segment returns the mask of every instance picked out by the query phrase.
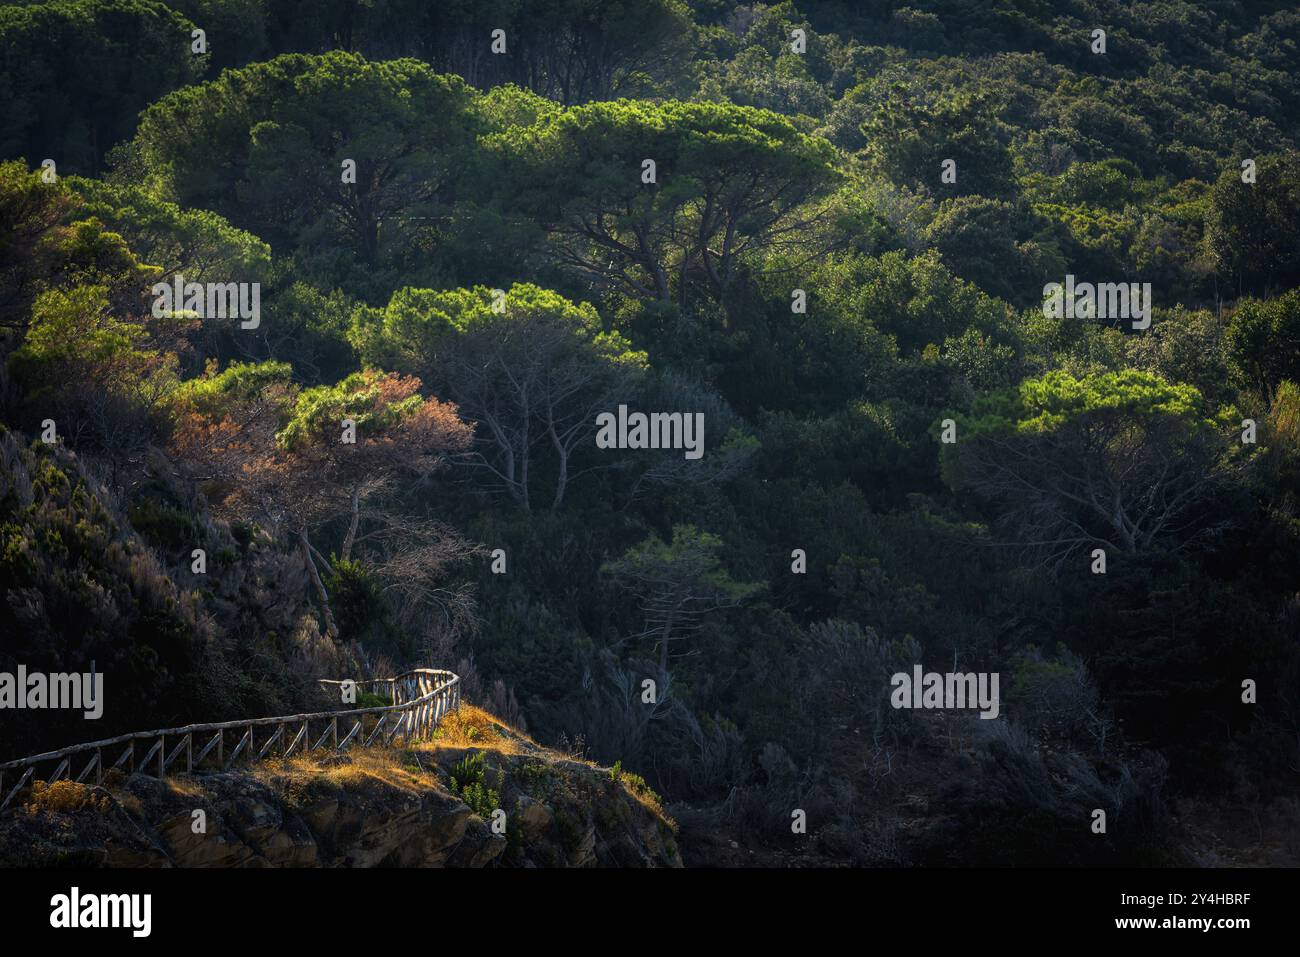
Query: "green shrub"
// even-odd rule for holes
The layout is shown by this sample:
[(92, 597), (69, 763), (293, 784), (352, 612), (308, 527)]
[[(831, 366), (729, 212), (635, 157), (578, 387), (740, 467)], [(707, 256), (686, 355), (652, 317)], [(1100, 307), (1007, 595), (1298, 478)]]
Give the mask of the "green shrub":
[(207, 539), (206, 530), (191, 514), (180, 509), (152, 501), (144, 501), (132, 506), (128, 511), (128, 517), (138, 534), (148, 543), (171, 552), (190, 549), (203, 546)]
[(483, 752), (475, 752), (454, 765), (450, 772), (450, 785), (452, 792), (460, 796), (475, 814), (486, 819), (491, 817), (492, 813), (501, 806), (499, 793), (488, 786), (486, 780), (486, 769)]
[(393, 702), (389, 696), (384, 695), (372, 692), (358, 692), (355, 707), (358, 709), (391, 706)]
[(392, 610), (383, 595), (380, 583), (361, 561), (331, 558), (331, 574), (325, 576), (325, 586), (331, 597), (331, 606), (341, 633), (357, 640), (378, 652), (403, 660), (410, 660), (415, 652), (414, 639), (398, 627), (393, 618)]

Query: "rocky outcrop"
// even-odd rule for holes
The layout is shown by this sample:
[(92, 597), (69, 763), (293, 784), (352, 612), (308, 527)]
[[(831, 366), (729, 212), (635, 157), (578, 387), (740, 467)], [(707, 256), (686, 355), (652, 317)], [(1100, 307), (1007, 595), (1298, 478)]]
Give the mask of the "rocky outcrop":
[(0, 866), (86, 865), (112, 867), (294, 867), (681, 866), (672, 823), (610, 770), (544, 756), (471, 749), (443, 749), (338, 757), (319, 767), (270, 764), (247, 771), (182, 774), (162, 780), (138, 774), (110, 779), (102, 787), (66, 782), (34, 786), (28, 798), (0, 816)]

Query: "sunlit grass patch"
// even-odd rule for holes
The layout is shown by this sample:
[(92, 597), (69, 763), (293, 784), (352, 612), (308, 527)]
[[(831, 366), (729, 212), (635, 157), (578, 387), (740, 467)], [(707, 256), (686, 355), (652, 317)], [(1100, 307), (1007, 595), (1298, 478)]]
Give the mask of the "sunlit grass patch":
[(37, 781), (32, 784), (29, 798), (26, 807), (30, 813), (47, 812), (58, 812), (69, 813), (89, 807), (98, 809), (94, 792), (91, 786), (64, 779), (51, 784), (43, 781)]
[(260, 779), (280, 778), (291, 787), (319, 781), (341, 786), (351, 786), (373, 782), (404, 790), (420, 790), (438, 785), (438, 778), (431, 764), (421, 763), (417, 755), (407, 749), (371, 746), (352, 750), (337, 758), (327, 753), (295, 755), (287, 759), (277, 758), (266, 760), (254, 768), (253, 773)]

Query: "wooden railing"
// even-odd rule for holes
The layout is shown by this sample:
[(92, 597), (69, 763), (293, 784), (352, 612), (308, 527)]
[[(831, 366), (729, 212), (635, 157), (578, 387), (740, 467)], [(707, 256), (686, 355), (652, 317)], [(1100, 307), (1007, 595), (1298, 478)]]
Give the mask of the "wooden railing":
[[(249, 764), (272, 755), (283, 757), (324, 750), (339, 753), (353, 747), (430, 739), (444, 715), (460, 706), (459, 676), (451, 672), (429, 669), (416, 669), (396, 677), (351, 682), (357, 692), (388, 693), (392, 705), (204, 724), (129, 734), (49, 752), (0, 764), (0, 811), (4, 810), (42, 766), (54, 768), (42, 779), (52, 784), (66, 777), (81, 783), (93, 773), (96, 785), (102, 783), (105, 773), (115, 769), (163, 776), (183, 757), (186, 772), (199, 768), (228, 769), (241, 760)], [(344, 681), (321, 680), (322, 687), (339, 689), (341, 701)], [(6, 792), (6, 778), (18, 773), (17, 781)], [(74, 763), (86, 759), (79, 773), (72, 777)], [(227, 733), (234, 732), (233, 747), (227, 749)], [(340, 723), (346, 729), (340, 736)]]

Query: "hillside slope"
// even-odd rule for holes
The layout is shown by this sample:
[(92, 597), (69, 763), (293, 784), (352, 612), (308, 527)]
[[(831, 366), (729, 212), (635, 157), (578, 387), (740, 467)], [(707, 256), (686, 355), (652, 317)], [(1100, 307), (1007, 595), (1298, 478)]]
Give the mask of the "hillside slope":
[[(39, 784), (0, 819), (0, 866), (207, 867), (543, 866), (554, 867), (682, 867), (672, 825), (640, 779), (544, 749), (468, 704), (447, 720), (436, 741), (406, 749), (368, 749), (332, 758), (290, 758), (244, 770), (176, 775), (163, 780), (141, 775), (114, 775), (101, 787), (62, 781), (50, 786)], [(491, 820), (498, 809), (505, 812), (504, 833), (494, 833)]]

